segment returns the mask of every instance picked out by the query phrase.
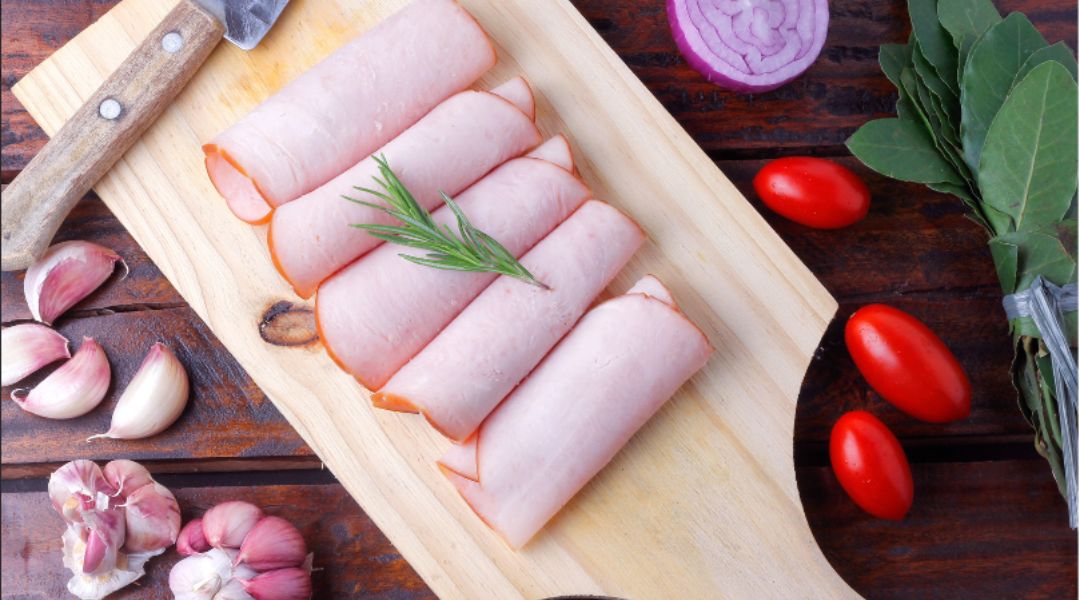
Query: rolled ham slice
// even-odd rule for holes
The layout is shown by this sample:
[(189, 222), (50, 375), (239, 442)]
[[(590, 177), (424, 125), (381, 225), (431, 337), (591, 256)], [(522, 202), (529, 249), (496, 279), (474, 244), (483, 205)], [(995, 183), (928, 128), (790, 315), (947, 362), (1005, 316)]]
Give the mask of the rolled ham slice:
[(468, 444), (456, 446), (440, 461), (443, 471), (473, 510), (514, 548), (520, 548), (614, 457), (636, 431), (705, 363), (713, 350), (702, 332), (677, 309), (651, 294), (635, 292), (616, 297), (593, 308), (504, 402), (486, 420)]
[(544, 290), (503, 275), (485, 290), (432, 341), (389, 380), (374, 397), (376, 405), (415, 406), (438, 431), (458, 442), (470, 436), (487, 416), (567, 332), (639, 248), (645, 236), (637, 224), (616, 209), (600, 201), (590, 200), (520, 259), (524, 266), (552, 289)]
[[(529, 114), (533, 109), (532, 93), (525, 81), (517, 77), (489, 92), (465, 91), (451, 97), (374, 154), (383, 157), (421, 205), (430, 210), (441, 203), (440, 191), (455, 195), (503, 162), (537, 145), (542, 138)], [(350, 224), (362, 223), (390, 224), (394, 219), (379, 210), (344, 200), (343, 195), (371, 201), (375, 198), (356, 190), (354, 186), (374, 187), (373, 177), (379, 176), (379, 168), (373, 157), (368, 157), (321, 186), (275, 211), (268, 234), (268, 243), (275, 266), (300, 297), (309, 298), (320, 282), (382, 242)]]
[[(325, 347), (338, 364), (370, 389), (378, 389), (428, 342), (497, 276), (492, 273), (472, 273), (438, 269), (411, 263), (398, 256), (403, 253), (423, 255), (425, 251), (385, 243), (322, 283), (316, 298), (316, 324)], [(501, 243), (512, 255), (521, 256), (587, 199), (590, 190), (563, 166), (525, 156), (503, 164), (455, 199), (473, 224)], [(455, 225), (456, 218), (446, 206), (432, 213), (436, 223)]]
[(272, 208), (292, 200), (322, 184), (378, 149), (452, 94), (464, 90), (496, 63), (495, 50), (486, 34), (472, 16), (454, 0), (416, 0), (374, 28), (345, 45), (287, 85), (203, 148), (209, 177), (238, 218), (254, 223), (266, 221)]

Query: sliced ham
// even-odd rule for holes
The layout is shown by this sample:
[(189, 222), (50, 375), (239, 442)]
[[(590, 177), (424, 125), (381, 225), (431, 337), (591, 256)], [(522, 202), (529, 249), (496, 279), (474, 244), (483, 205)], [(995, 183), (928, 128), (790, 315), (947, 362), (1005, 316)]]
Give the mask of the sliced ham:
[(321, 185), (379, 148), (452, 94), (464, 90), (496, 63), (495, 49), (484, 31), (468, 12), (453, 0), (416, 0), (397, 13), (345, 45), (276, 93), (204, 147), (207, 171), (212, 182), (238, 217), (249, 222), (265, 222), (272, 209)]
[(604, 202), (590, 200), (520, 259), (524, 266), (552, 289), (544, 290), (509, 277), (499, 277), (417, 355), (391, 378), (374, 398), (376, 405), (415, 406), (440, 432), (458, 442), (471, 435), (496, 405), (538, 364), (547, 352), (563, 337), (632, 256), (644, 239), (643, 231), (628, 217)]
[[(437, 269), (408, 262), (398, 255), (404, 253), (423, 255), (425, 251), (385, 243), (322, 283), (316, 298), (316, 321), (322, 341), (334, 360), (369, 389), (377, 389), (428, 342), (497, 276), (492, 273), (472, 273)], [(501, 243), (512, 255), (521, 256), (587, 199), (590, 190), (564, 167), (526, 156), (503, 164), (455, 199), (473, 224)], [(432, 213), (436, 223), (453, 225), (457, 221), (447, 206)]]
[(706, 362), (712, 350), (703, 333), (676, 308), (649, 294), (634, 292), (617, 297), (593, 308), (504, 402), (486, 420), (468, 444), (455, 447), (441, 462), (443, 471), (473, 510), (514, 548), (520, 548), (614, 457), (636, 431)]
[[(524, 80), (517, 78), (489, 92), (465, 91), (451, 97), (374, 154), (383, 157), (420, 204), (430, 210), (441, 203), (440, 191), (455, 195), (503, 162), (540, 143), (540, 134), (528, 113), (533, 110), (532, 93)], [(275, 266), (300, 297), (309, 298), (320, 282), (379, 244), (379, 240), (349, 225), (360, 223), (391, 224), (393, 219), (381, 211), (345, 200), (342, 195), (375, 202), (375, 197), (357, 191), (354, 186), (375, 187), (373, 177), (379, 175), (379, 167), (373, 157), (368, 157), (323, 185), (276, 210), (270, 224), (268, 243)]]

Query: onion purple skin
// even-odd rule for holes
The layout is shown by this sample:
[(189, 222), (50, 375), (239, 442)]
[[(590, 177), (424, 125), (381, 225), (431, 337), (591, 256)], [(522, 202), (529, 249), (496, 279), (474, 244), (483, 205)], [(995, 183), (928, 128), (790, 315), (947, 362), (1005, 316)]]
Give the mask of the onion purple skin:
[[(826, 31), (821, 36), (814, 39), (813, 46), (808, 52), (811, 56), (803, 68), (794, 70), (786, 77), (780, 77), (767, 83), (755, 84), (733, 77), (739, 71), (731, 69), (732, 75), (719, 71), (705, 58), (696, 53), (686, 35), (686, 30), (679, 20), (677, 6), (687, 0), (667, 0), (666, 5), (667, 16), (675, 42), (681, 54), (689, 65), (705, 77), (711, 83), (738, 92), (752, 93), (767, 92), (783, 86), (801, 76), (816, 60), (824, 45), (828, 22), (828, 0), (797, 0), (803, 4), (820, 4), (824, 9), (824, 23), (814, 23)], [(686, 28), (692, 27), (692, 24), (686, 24)]]

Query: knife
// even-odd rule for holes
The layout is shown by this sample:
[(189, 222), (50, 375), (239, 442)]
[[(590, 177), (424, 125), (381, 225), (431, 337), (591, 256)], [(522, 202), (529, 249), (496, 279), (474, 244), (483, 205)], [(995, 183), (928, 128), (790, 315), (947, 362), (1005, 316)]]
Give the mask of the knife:
[(42, 255), (62, 222), (71, 209), (139, 138), (183, 88), (223, 37), (245, 51), (254, 48), (268, 32), (289, 0), (180, 0), (176, 6), (31, 161), (2, 193), (2, 257), (0, 271), (25, 269)]

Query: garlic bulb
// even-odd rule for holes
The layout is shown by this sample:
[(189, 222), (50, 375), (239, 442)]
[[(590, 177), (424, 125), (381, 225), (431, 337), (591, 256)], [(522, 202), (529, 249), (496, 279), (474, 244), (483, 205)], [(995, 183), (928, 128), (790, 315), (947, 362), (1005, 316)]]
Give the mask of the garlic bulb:
[(155, 343), (143, 361), (135, 375), (122, 394), (114, 410), (109, 430), (105, 433), (91, 436), (88, 440), (104, 437), (116, 439), (135, 439), (148, 437), (164, 431), (181, 415), (189, 395), (189, 381), (184, 367), (165, 344)]
[(34, 320), (50, 324), (63, 313), (86, 297), (108, 279), (118, 261), (124, 264), (119, 255), (107, 248), (86, 241), (69, 241), (56, 244), (47, 249), (43, 257), (27, 270), (24, 281), (24, 294)]
[(115, 461), (106, 465), (104, 472), (92, 461), (79, 460), (66, 463), (50, 476), (48, 491), (53, 507), (68, 524), (62, 537), (65, 566), (73, 573), (68, 585), (69, 591), (84, 600), (98, 600), (144, 575), (143, 565), (150, 557), (162, 553), (175, 540), (180, 524), (179, 508), (171, 492), (152, 480), (141, 465), (128, 461)]
[(68, 340), (60, 334), (46, 326), (34, 323), (28, 323), (5, 328), (0, 333), (0, 385), (6, 386), (14, 384), (45, 366), (60, 359), (71, 357)]
[[(202, 518), (191, 521), (182, 529), (177, 546), (179, 551), (187, 557), (175, 565), (170, 575), (170, 586), (177, 600), (308, 600), (312, 594), (311, 574), (313, 554), (306, 554), (306, 546), (300, 533), (292, 524), (276, 516), (264, 516), (261, 509), (246, 502), (230, 500), (209, 509)], [(203, 545), (212, 544), (213, 548), (200, 554), (194, 552), (199, 543)]]
[(84, 338), (83, 343), (74, 356), (27, 393), (24, 389), (12, 390), (11, 396), (18, 406), (28, 412), (50, 419), (68, 419), (86, 414), (99, 404), (108, 390), (111, 375), (107, 358), (103, 349), (92, 338)]

